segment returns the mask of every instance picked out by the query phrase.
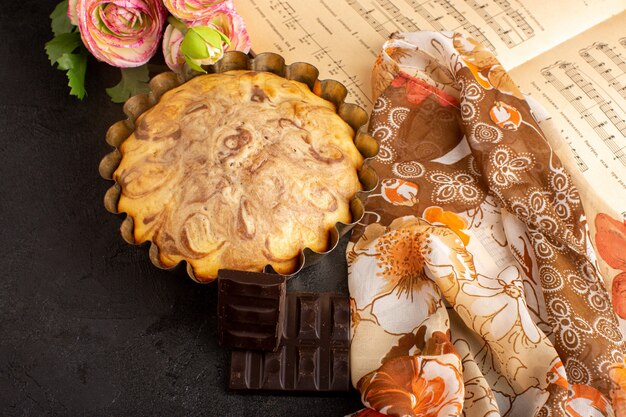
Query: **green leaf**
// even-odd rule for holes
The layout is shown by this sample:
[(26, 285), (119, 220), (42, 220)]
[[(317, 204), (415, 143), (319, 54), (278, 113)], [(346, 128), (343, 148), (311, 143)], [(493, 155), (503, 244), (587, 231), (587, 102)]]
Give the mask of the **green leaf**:
[(213, 48), (222, 48), (224, 42), (230, 44), (230, 42), (224, 34), (213, 28), (205, 26), (197, 26), (188, 29), (180, 48), (183, 54), (195, 59), (204, 59), (209, 58), (210, 55), (208, 51), (207, 45)]
[(68, 85), (70, 88), (70, 94), (75, 96), (82, 100), (86, 94), (84, 85), (87, 61), (87, 52), (83, 46), (79, 51), (74, 53), (76, 49), (82, 45), (82, 41), (79, 33), (71, 22), (67, 15), (68, 9), (68, 0), (64, 0), (58, 4), (50, 15), (52, 32), (54, 33), (55, 37), (45, 44), (45, 50), (52, 65), (56, 64), (59, 69), (65, 71), (68, 78)]
[(68, 1), (64, 0), (58, 4), (50, 15), (51, 23), (51, 28), (55, 36), (62, 34), (71, 32), (74, 27), (70, 21), (67, 15), (68, 9)]
[(84, 85), (86, 69), (87, 59), (86, 51), (82, 50), (78, 53), (73, 54), (65, 53), (58, 60), (58, 68), (67, 71), (68, 82), (68, 86), (71, 87), (70, 94), (75, 96), (82, 100), (86, 94)]
[(231, 44), (231, 42), (229, 38), (225, 34), (220, 31), (217, 31), (219, 34), (223, 42), (230, 46)]
[(195, 30), (198, 35), (203, 39), (205, 43), (210, 45), (214, 47), (221, 47), (221, 33), (215, 29), (209, 27), (203, 26), (199, 26), (191, 29)]
[(189, 29), (182, 42), (180, 48), (181, 52), (185, 55), (191, 58), (196, 59), (202, 59), (206, 58), (208, 54), (207, 51), (206, 44), (203, 38), (196, 32), (195, 28)]
[(210, 58), (214, 61), (217, 48), (221, 57), (223, 50), (223, 42), (230, 43), (226, 35), (215, 29), (207, 26), (197, 26), (188, 29), (182, 42), (179, 50), (182, 52), (189, 67), (196, 71), (207, 73), (195, 60), (206, 60)]
[(51, 40), (45, 44), (45, 50), (52, 65), (54, 65), (63, 55), (72, 53), (76, 48), (82, 44), (82, 41), (79, 33), (73, 32), (75, 33), (63, 33), (56, 36)]
[(141, 93), (149, 92), (148, 80), (149, 82), (149, 73), (147, 65), (145, 65), (133, 68), (121, 68), (121, 73), (122, 77), (120, 82), (113, 87), (105, 89), (113, 102), (120, 103), (125, 101), (132, 96)]
[(206, 71), (191, 58), (189, 56), (185, 55), (185, 59), (188, 66), (192, 69), (199, 72), (206, 73)]

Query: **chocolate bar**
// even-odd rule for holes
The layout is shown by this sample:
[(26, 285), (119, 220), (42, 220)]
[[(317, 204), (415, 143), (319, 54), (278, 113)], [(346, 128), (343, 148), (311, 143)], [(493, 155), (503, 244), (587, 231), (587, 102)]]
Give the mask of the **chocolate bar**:
[(233, 348), (275, 351), (279, 345), (283, 324), (286, 287), (285, 279), (282, 275), (226, 270), (220, 270), (218, 274), (218, 334), (220, 345)]
[(349, 351), (350, 337), (350, 310), (348, 297), (325, 293), (288, 293), (286, 299), (286, 312), (280, 345), (276, 352), (265, 352), (250, 350), (234, 350), (231, 355), (231, 364), (229, 389), (236, 390), (279, 391), (300, 392), (305, 391), (312, 392), (346, 391), (350, 389)]

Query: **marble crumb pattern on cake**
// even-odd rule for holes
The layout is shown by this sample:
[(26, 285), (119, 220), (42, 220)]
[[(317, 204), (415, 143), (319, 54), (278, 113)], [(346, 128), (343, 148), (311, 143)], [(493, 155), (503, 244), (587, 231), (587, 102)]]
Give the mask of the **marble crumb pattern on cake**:
[[(108, 142), (120, 148), (102, 160), (101, 174), (118, 182), (106, 193), (105, 204), (109, 211), (129, 213), (122, 226), (122, 236), (132, 243), (153, 242), (150, 251), (151, 259), (157, 266), (170, 268), (184, 260), (192, 277), (199, 281), (211, 280), (222, 266), (261, 271), (269, 263), (277, 273), (294, 273), (303, 266), (305, 254), (311, 258), (333, 248), (342, 232), (361, 216), (359, 178), (367, 190), (375, 185), (376, 177), (366, 166), (360, 167), (364, 157), (372, 157), (377, 150), (375, 142), (361, 131), (357, 132), (354, 146), (355, 131), (368, 119), (361, 108), (330, 97), (332, 103), (310, 93), (309, 85), (322, 92), (337, 91), (337, 82), (303, 80), (308, 84), (286, 80), (270, 73), (247, 70), (206, 76), (215, 78), (228, 77), (239, 79), (239, 87), (229, 92), (221, 91), (217, 99), (199, 99), (203, 75), (180, 87), (168, 72), (155, 77), (154, 82), (169, 84), (167, 91), (129, 100), (125, 106), (130, 121), (120, 122), (111, 128)], [(150, 174), (139, 173), (123, 160), (134, 154), (138, 145), (150, 150), (142, 153), (142, 167)], [(224, 239), (210, 241), (204, 237), (210, 234), (237, 238), (241, 254), (234, 253), (233, 244)], [(239, 109), (226, 101), (229, 94), (247, 103)], [(335, 132), (330, 139), (343, 136), (343, 140), (328, 140), (328, 135), (308, 133), (317, 129)], [(140, 201), (151, 210), (133, 212), (133, 204), (127, 201)], [(201, 265), (207, 258), (220, 260), (212, 270)], [(216, 127), (209, 141), (198, 140), (207, 135), (206, 124)], [(296, 230), (298, 247), (284, 245)], [(295, 214), (282, 207), (287, 199), (295, 204)], [(282, 235), (272, 239), (269, 228), (275, 224)], [(210, 205), (230, 208), (230, 216), (223, 210), (211, 210)], [(159, 201), (167, 201), (169, 205), (155, 209)], [(262, 255), (253, 255), (255, 241)], [(227, 83), (217, 82), (215, 87), (222, 90)], [(167, 232), (164, 223), (180, 233)], [(291, 73), (290, 67), (272, 72)], [(336, 188), (328, 189), (329, 176)], [(311, 217), (317, 220), (317, 230), (312, 226)], [(295, 99), (284, 99), (287, 90)], [(175, 119), (177, 123), (164, 123), (164, 119)], [(325, 126), (328, 120), (336, 121), (331, 127)], [(273, 171), (279, 170), (280, 175), (267, 175)], [(344, 173), (350, 166), (353, 176)], [(312, 186), (308, 190), (301, 185), (308, 183)], [(261, 128), (254, 126), (255, 117)], [(177, 195), (168, 195), (174, 188)], [(178, 168), (166, 170), (165, 165)]]

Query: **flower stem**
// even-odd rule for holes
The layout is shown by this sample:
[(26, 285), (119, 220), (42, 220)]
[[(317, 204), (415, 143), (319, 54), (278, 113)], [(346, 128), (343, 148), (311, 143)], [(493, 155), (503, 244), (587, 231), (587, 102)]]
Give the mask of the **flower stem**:
[(168, 24), (169, 22), (173, 27), (177, 29), (185, 35), (188, 29), (183, 22), (182, 22), (171, 15), (167, 17)]

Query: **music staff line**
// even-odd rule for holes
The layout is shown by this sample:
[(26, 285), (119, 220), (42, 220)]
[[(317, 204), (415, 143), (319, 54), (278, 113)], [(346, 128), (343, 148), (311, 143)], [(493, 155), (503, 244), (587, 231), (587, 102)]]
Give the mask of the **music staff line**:
[(450, 0), (434, 0), (434, 3), (442, 6), (450, 16), (452, 16), (461, 26), (475, 38), (495, 54), (495, 47), (486, 37), (479, 28), (471, 23), (467, 19), (456, 7), (452, 5)]
[[(626, 122), (621, 118), (617, 114), (610, 104), (599, 94), (590, 81), (584, 79), (578, 68), (572, 63), (560, 61), (552, 65), (541, 70), (541, 73), (548, 82), (561, 93), (596, 133), (618, 160), (626, 167), (626, 154), (623, 147), (621, 147), (617, 144), (615, 135), (609, 134), (604, 127), (607, 125), (607, 121), (599, 122), (590, 110), (594, 107), (598, 105), (610, 121), (622, 134), (626, 136)], [(583, 97), (574, 95), (571, 90), (575, 86), (582, 90), (585, 95), (596, 104), (586, 107), (581, 103)], [(552, 73), (554, 70), (560, 71), (574, 83), (566, 85)]]
[[(621, 84), (621, 82), (617, 78), (626, 75), (626, 61), (622, 60), (621, 54), (616, 54), (613, 48), (609, 47), (607, 43), (596, 42), (590, 46), (582, 49), (579, 51), (579, 55), (601, 76), (607, 81), (608, 85), (612, 88), (626, 100), (626, 86)], [(604, 57), (615, 64), (615, 65), (622, 73), (618, 75), (613, 74), (613, 68), (607, 68), (607, 59), (598, 59), (593, 53), (597, 51), (601, 52)]]
[(514, 9), (510, 2), (507, 0), (495, 0), (495, 3), (499, 5), (502, 9), (516, 24), (524, 33), (528, 39), (534, 36), (535, 32), (533, 28), (528, 23), (526, 20), (518, 10)]
[[(518, 45), (534, 36), (534, 30), (520, 13), (512, 7), (511, 3), (507, 0), (496, 0), (495, 2), (500, 8), (502, 12), (496, 13), (490, 13), (487, 7), (488, 3), (479, 4), (477, 0), (464, 0), (485, 22), (500, 38), (509, 48), (511, 48)], [(515, 26), (511, 25), (506, 29), (495, 19), (503, 14), (510, 18), (521, 31), (521, 33), (516, 30)], [(519, 41), (514, 40), (512, 34), (519, 38)], [(504, 22), (508, 24), (508, 20), (504, 19)]]
[(565, 135), (565, 131), (561, 128), (561, 133), (565, 138), (568, 144), (576, 162), (577, 166), (578, 166), (580, 171), (583, 172), (588, 171), (589, 167), (579, 154), (577, 150), (572, 146), (572, 141), (568, 140), (569, 138)]
[[(363, 90), (361, 85), (358, 81), (358, 77), (349, 74), (345, 69), (341, 59), (337, 59), (332, 56), (327, 48), (323, 47), (315, 38), (314, 36), (305, 29), (298, 18), (294, 9), (287, 1), (277, 0), (274, 3), (283, 8), (283, 12), (287, 14), (288, 18), (287, 20), (292, 19), (290, 21), (297, 25), (304, 35), (302, 38), (309, 39), (310, 42), (319, 48), (312, 55), (318, 59), (321, 59), (325, 55), (335, 68), (342, 73), (349, 82), (343, 84), (348, 89), (354, 88), (360, 92), (362, 96), (372, 104), (368, 94)], [(353, 98), (358, 101), (358, 96)]]
[(357, 0), (347, 0), (347, 4), (353, 8), (375, 31), (381, 35), (384, 40), (388, 39), (392, 32), (388, 30), (384, 25), (388, 23), (393, 23), (393, 18), (387, 18), (385, 22), (379, 22), (371, 13), (376, 9), (367, 9)]
[(428, 22), (432, 26), (435, 31), (444, 31), (445, 29), (440, 22), (440, 17), (436, 18), (432, 16), (432, 15), (423, 4), (429, 3), (429, 0), (422, 3), (416, 0), (405, 0), (408, 5), (412, 7), (415, 12)]
[[(490, 49), (495, 52), (495, 47), (486, 37), (480, 28), (470, 22), (452, 0), (406, 0), (404, 1), (436, 31), (455, 30), (462, 28)], [(372, 0), (368, 2), (364, 0), (345, 0), (348, 5), (373, 29), (385, 40), (395, 31), (416, 31), (421, 29), (415, 21), (408, 16), (405, 16), (399, 7), (389, 0)], [(477, 0), (464, 0), (484, 20), (510, 49), (534, 36), (535, 32), (524, 16), (517, 10), (513, 6), (509, 0), (495, 0), (494, 2), (502, 11), (491, 15), (486, 9), (486, 5), (480, 5)], [(451, 16), (457, 23), (457, 27), (444, 27), (441, 21), (444, 16)], [(495, 18), (504, 14), (503, 22), (508, 26), (504, 27)], [(436, 17), (429, 9), (439, 9)]]
[(414, 31), (419, 31), (420, 29), (414, 21), (410, 18), (402, 14), (401, 10), (392, 2), (387, 0), (375, 0), (381, 8), (391, 15), (391, 16), (398, 24), (402, 26), (402, 30), (411, 32)]
[[(583, 75), (577, 66), (570, 64), (565, 71), (571, 80), (575, 82), (578, 87), (582, 89), (587, 96), (594, 101), (608, 118), (611, 123), (616, 127), (625, 138), (626, 136), (626, 121), (618, 116), (615, 110), (605, 98), (599, 94), (594, 87), (592, 82), (583, 78)], [(605, 141), (607, 145), (619, 160), (626, 166), (626, 155), (624, 152), (624, 147), (619, 147), (615, 141), (615, 136), (610, 134)], [(606, 126), (606, 122), (601, 122), (597, 125), (601, 127)]]

